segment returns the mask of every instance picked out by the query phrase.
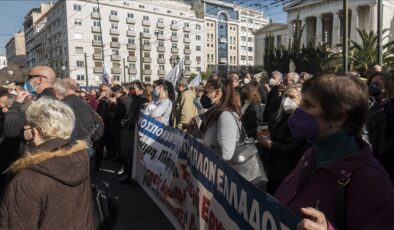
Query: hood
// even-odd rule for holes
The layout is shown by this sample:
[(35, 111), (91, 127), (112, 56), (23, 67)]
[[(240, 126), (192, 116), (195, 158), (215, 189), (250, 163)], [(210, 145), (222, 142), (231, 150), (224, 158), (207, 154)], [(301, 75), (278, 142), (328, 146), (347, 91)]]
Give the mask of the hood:
[(89, 161), (85, 150), (89, 148), (87, 142), (80, 140), (70, 144), (68, 141), (59, 139), (48, 140), (48, 141), (32, 150), (33, 151), (27, 153), (20, 159), (14, 162), (6, 171), (15, 174), (23, 169), (28, 169), (52, 178), (64, 184), (72, 187), (80, 184), (87, 180), (89, 176)]

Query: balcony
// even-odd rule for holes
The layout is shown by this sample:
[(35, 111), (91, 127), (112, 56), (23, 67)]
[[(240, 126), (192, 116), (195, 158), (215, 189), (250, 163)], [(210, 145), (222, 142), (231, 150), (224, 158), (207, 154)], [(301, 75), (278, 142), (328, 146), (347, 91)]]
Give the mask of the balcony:
[(135, 24), (136, 22), (134, 18), (126, 18), (126, 23), (129, 24)]
[(91, 14), (91, 18), (94, 19), (100, 19), (100, 14), (97, 12), (92, 12)]
[(102, 73), (103, 72), (103, 68), (101, 67), (94, 67), (93, 71), (95, 72), (93, 73)]
[(115, 22), (119, 22), (119, 17), (114, 15), (110, 15), (109, 18), (109, 20)]
[(177, 30), (178, 29), (176, 24), (172, 24), (170, 27), (171, 30)]
[(143, 60), (144, 63), (151, 63), (152, 62), (152, 58), (148, 57), (144, 57)]
[(149, 45), (143, 45), (143, 50), (150, 51), (151, 50), (151, 46)]
[(166, 73), (166, 71), (164, 70), (158, 70), (158, 75), (165, 75)]
[(145, 69), (147, 70), (143, 70), (143, 74), (146, 75), (151, 75), (152, 71), (149, 69)]
[(142, 20), (142, 26), (150, 26), (151, 25), (150, 21), (146, 20)]
[(161, 46), (157, 47), (157, 52), (165, 52), (165, 47), (159, 47)]
[(191, 60), (184, 60), (184, 64), (187, 65), (191, 65)]
[(184, 54), (190, 54), (191, 52), (191, 50), (189, 49), (184, 49)]
[(177, 42), (178, 41), (178, 37), (174, 36), (172, 36), (171, 39), (172, 42)]
[(148, 33), (143, 33), (142, 36), (143, 38), (147, 38), (147, 39), (151, 38), (151, 35)]
[(111, 42), (110, 45), (111, 48), (120, 48), (120, 43), (118, 42)]
[(171, 48), (171, 53), (178, 53), (179, 51), (179, 49), (177, 48)]
[(165, 36), (163, 35), (158, 35), (157, 38), (157, 40), (165, 40)]
[(185, 32), (190, 32), (191, 30), (191, 28), (189, 27), (184, 27), (183, 30)]
[(183, 41), (185, 43), (191, 43), (191, 39), (189, 38), (184, 38)]
[(191, 71), (187, 70), (184, 71), (184, 76), (191, 76)]
[(110, 29), (110, 34), (113, 35), (119, 35), (119, 30), (117, 29)]
[(121, 59), (122, 58), (118, 55), (111, 55), (111, 60), (114, 61), (120, 61)]
[(97, 26), (92, 26), (92, 32), (95, 33), (101, 33), (101, 28)]
[(221, 37), (219, 40), (220, 43), (227, 43), (227, 38)]
[(120, 74), (121, 72), (121, 68), (112, 68), (111, 71), (112, 74)]
[(127, 31), (127, 36), (131, 37), (135, 37), (136, 36), (136, 32), (134, 31)]
[(134, 44), (127, 44), (127, 49), (131, 49), (135, 50), (136, 49), (136, 45)]
[(94, 40), (92, 42), (93, 47), (94, 46), (102, 46), (102, 41)]
[(157, 63), (160, 64), (165, 64), (165, 58), (158, 58)]
[(157, 28), (165, 28), (165, 24), (161, 22), (157, 22), (156, 25)]
[(93, 57), (94, 60), (102, 60), (102, 54), (94, 54)]
[(137, 74), (137, 70), (135, 69), (130, 69), (129, 67), (128, 72), (128, 74)]
[(227, 63), (227, 58), (220, 58), (219, 61), (221, 63)]
[(137, 61), (137, 57), (135, 56), (128, 56), (127, 59), (128, 62), (136, 62)]

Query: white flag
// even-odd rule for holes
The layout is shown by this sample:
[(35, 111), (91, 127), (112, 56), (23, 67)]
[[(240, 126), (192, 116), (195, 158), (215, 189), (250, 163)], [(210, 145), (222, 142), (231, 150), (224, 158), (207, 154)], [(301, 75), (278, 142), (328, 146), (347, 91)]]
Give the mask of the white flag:
[(194, 77), (194, 78), (188, 85), (189, 88), (192, 87), (198, 86), (201, 82), (201, 73), (198, 73), (198, 75)]
[(107, 84), (109, 85), (111, 82), (111, 77), (109, 73), (108, 72), (107, 66), (104, 64), (103, 70), (102, 83)]
[(166, 75), (164, 79), (171, 82), (174, 86), (178, 78), (180, 78), (183, 71), (184, 65), (184, 58), (182, 58), (178, 64)]

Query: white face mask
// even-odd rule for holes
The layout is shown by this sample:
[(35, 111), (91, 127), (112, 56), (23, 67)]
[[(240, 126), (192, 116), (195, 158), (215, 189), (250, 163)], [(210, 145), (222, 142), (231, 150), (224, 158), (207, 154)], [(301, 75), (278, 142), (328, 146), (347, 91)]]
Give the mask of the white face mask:
[(273, 86), (277, 85), (277, 83), (275, 79), (271, 78), (269, 81), (269, 85)]
[(250, 83), (250, 79), (248, 78), (244, 78), (244, 84), (249, 84)]
[(293, 100), (288, 97), (286, 97), (284, 101), (283, 107), (285, 112), (290, 112), (294, 111), (297, 107), (297, 103), (293, 101)]
[(9, 93), (16, 96), (17, 96), (17, 94), (16, 90), (13, 90)]

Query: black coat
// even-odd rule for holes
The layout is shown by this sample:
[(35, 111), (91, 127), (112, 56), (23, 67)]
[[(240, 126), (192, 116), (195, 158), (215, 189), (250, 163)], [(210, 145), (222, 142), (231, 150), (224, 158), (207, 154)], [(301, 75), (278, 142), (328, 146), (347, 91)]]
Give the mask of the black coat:
[(256, 139), (257, 128), (258, 126), (258, 121), (256, 107), (254, 104), (250, 104), (247, 108), (242, 116), (242, 124), (248, 136), (248, 137), (252, 137)]
[(126, 111), (128, 99), (129, 98), (121, 96), (123, 97), (118, 98), (116, 104), (110, 104), (109, 111), (110, 112), (109, 117), (110, 132), (111, 138), (112, 139), (120, 138), (120, 134), (122, 129), (121, 124), (121, 120), (124, 119), (127, 111), (127, 109)]
[(103, 100), (100, 100), (96, 110), (97, 113), (102, 117), (105, 129), (104, 132), (103, 138), (105, 139), (109, 138), (111, 133), (110, 132), (110, 103), (105, 99), (101, 99)]
[(270, 122), (271, 120), (274, 116), (279, 110), (281, 104), (282, 98), (282, 96), (279, 96), (279, 94), (278, 90), (279, 86), (274, 86), (276, 87), (273, 87), (267, 96), (267, 99), (263, 117), (265, 123), (266, 122)]
[(66, 104), (70, 106), (74, 113), (75, 117), (75, 127), (73, 136), (77, 139), (81, 139), (90, 140), (90, 136), (92, 135), (94, 128), (95, 124), (94, 122), (90, 105), (85, 101), (80, 98), (76, 95), (69, 95), (65, 97), (64, 96), (63, 102)]

